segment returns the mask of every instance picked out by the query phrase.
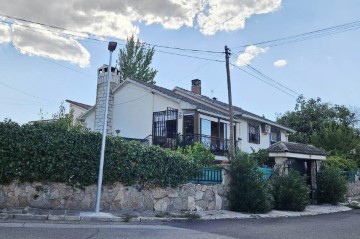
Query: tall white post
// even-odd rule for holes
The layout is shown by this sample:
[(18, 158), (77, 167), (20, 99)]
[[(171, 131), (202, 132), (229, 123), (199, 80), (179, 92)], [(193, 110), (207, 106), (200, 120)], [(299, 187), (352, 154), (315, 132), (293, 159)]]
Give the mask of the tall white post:
[(108, 68), (107, 86), (106, 91), (105, 110), (102, 137), (101, 154), (100, 159), (99, 172), (97, 189), (96, 200), (95, 213), (99, 213), (100, 211), (101, 190), (102, 186), (103, 172), (104, 161), (105, 149), (106, 140), (107, 128), (107, 122), (109, 98), (111, 70), (112, 54), (113, 52), (116, 48), (117, 43), (115, 42), (110, 42), (108, 48), (110, 52), (110, 56)]

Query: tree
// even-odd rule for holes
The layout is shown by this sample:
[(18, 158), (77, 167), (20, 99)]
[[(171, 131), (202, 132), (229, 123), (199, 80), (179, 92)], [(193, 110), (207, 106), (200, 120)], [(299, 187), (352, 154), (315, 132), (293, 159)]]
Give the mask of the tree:
[(326, 103), (321, 102), (321, 98), (314, 99), (310, 99), (307, 101), (301, 94), (297, 100), (294, 111), (290, 112), (289, 111), (277, 118), (277, 122), (281, 124), (290, 127), (298, 132), (294, 134), (289, 138), (293, 141), (304, 143), (311, 143), (311, 136), (315, 133), (321, 132), (325, 129), (332, 125), (340, 126), (348, 129), (353, 128), (357, 122), (357, 119), (355, 113), (351, 112), (347, 107), (339, 105), (333, 105)]
[(158, 71), (150, 67), (152, 60), (153, 56), (155, 52), (154, 47), (150, 48), (145, 45), (145, 44), (140, 42), (138, 38), (136, 42), (133, 35), (131, 37), (127, 39), (127, 43), (123, 49), (120, 49), (119, 56), (119, 67), (120, 75), (121, 79), (125, 80), (128, 78), (143, 81), (149, 83), (155, 84), (154, 79)]
[(334, 105), (327, 103), (323, 103), (320, 98), (306, 100), (303, 96), (299, 96), (296, 103), (294, 111), (290, 112), (289, 111), (277, 118), (277, 123), (284, 125), (297, 131), (297, 132), (289, 136), (289, 140), (300, 143), (311, 144), (324, 149), (331, 155), (342, 155), (355, 160), (356, 160), (360, 166), (360, 133), (358, 127), (358, 118), (355, 112), (342, 105)]

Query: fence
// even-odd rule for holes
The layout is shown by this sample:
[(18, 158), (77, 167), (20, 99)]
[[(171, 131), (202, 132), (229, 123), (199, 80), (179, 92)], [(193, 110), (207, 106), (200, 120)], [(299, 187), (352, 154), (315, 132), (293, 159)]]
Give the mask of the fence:
[(221, 184), (223, 180), (222, 175), (222, 169), (204, 168), (203, 168), (199, 174), (191, 180), (192, 183), (205, 184)]
[(259, 169), (263, 174), (263, 179), (268, 180), (269, 180), (273, 172), (273, 169), (271, 168), (259, 168)]
[(359, 170), (360, 173), (360, 169), (357, 170), (343, 171), (342, 170), (342, 175), (343, 175), (347, 178), (348, 182), (352, 183), (355, 182), (355, 178), (356, 178), (355, 176), (358, 170)]

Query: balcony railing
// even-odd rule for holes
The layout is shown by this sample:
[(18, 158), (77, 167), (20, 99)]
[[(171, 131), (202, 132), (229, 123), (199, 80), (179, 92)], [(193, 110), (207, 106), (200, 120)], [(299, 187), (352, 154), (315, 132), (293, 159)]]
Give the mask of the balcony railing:
[[(165, 148), (176, 149), (180, 147), (184, 148), (187, 146), (193, 146), (197, 142), (201, 143), (204, 146), (210, 149), (211, 152), (216, 155), (224, 155), (229, 152), (230, 146), (230, 140), (222, 138), (198, 134), (194, 134), (192, 135), (177, 135), (176, 138), (158, 137), (153, 137), (153, 144), (158, 145)], [(235, 146), (236, 144), (238, 142), (235, 142)]]

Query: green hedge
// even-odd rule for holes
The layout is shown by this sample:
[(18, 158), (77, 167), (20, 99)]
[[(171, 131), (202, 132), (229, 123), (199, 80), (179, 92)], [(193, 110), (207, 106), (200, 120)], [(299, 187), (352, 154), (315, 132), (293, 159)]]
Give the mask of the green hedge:
[[(80, 127), (70, 127), (60, 121), (53, 123), (42, 123), (26, 124), (21, 126), (14, 122), (7, 120), (0, 123), (0, 183), (8, 183), (14, 180), (18, 180), (23, 182), (44, 181), (58, 182), (81, 187), (97, 183), (101, 141), (101, 134), (88, 131)], [(107, 136), (104, 171), (104, 184), (109, 184), (117, 181), (129, 185), (136, 184), (149, 187), (158, 186), (162, 187), (173, 186), (188, 182), (198, 171), (200, 167), (197, 163), (187, 159), (181, 154), (153, 146), (146, 147), (134, 142), (126, 142), (115, 136)]]
[(318, 175), (318, 193), (319, 203), (323, 204), (324, 203), (329, 203), (335, 205), (346, 200), (346, 194), (348, 190), (348, 183), (346, 177), (341, 174), (341, 169), (334, 167), (326, 166), (321, 168), (321, 170)]
[(303, 175), (302, 177), (299, 172), (294, 170), (290, 170), (287, 174), (280, 174), (280, 170), (276, 170), (272, 177), (271, 182), (272, 190), (272, 194), (274, 198), (274, 208), (280, 210), (299, 211), (303, 211), (306, 206), (310, 204), (310, 195), (309, 197), (310, 189), (306, 183), (306, 179)]
[(271, 210), (272, 206), (273, 200), (268, 182), (263, 178), (262, 172), (258, 169), (258, 165), (256, 160), (250, 155), (246, 153), (238, 152), (234, 160), (232, 161), (230, 171), (230, 180), (229, 191), (227, 196), (229, 203), (230, 210), (251, 213), (265, 213)]

